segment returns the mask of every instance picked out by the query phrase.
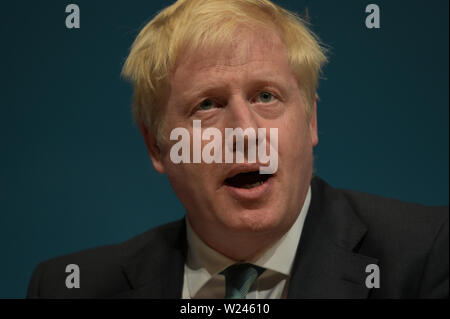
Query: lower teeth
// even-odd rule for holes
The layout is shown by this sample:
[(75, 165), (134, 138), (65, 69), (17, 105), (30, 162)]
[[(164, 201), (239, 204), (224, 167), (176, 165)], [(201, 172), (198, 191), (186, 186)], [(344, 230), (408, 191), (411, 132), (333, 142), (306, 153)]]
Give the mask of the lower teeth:
[(248, 189), (256, 187), (263, 184), (263, 182), (261, 181), (257, 182), (256, 182), (252, 184), (243, 185), (242, 188)]

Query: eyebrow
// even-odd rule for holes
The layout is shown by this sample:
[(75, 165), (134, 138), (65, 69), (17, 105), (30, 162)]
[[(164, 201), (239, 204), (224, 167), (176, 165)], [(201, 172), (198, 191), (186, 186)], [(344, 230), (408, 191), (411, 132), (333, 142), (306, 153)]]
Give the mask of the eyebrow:
[[(208, 81), (203, 85), (199, 85), (198, 87), (186, 90), (187, 91), (181, 94), (181, 99), (186, 101), (202, 97), (203, 96), (207, 97), (208, 96), (223, 93), (224, 89), (228, 91), (230, 84), (226, 81), (220, 80), (212, 82)], [(282, 91), (287, 90), (287, 81), (283, 77), (275, 75), (271, 75), (263, 78), (254, 76), (254, 79), (249, 79), (247, 85), (248, 87), (252, 89), (260, 87), (272, 86)]]

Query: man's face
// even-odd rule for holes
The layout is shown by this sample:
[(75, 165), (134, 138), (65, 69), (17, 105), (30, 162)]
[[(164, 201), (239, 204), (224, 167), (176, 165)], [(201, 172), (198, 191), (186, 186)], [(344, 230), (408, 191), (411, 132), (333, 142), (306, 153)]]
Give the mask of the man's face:
[[(263, 183), (255, 183), (253, 171), (258, 171), (259, 165), (244, 163), (186, 163), (174, 164), (170, 157), (170, 148), (178, 141), (171, 141), (158, 146), (157, 152), (153, 151), (152, 159), (156, 169), (167, 174), (172, 187), (186, 209), (188, 218), (194, 230), (207, 244), (217, 249), (235, 237), (258, 236), (262, 238), (279, 237), (287, 231), (298, 216), (308, 189), (312, 173), (313, 147), (318, 143), (317, 134), (315, 105), (312, 119), (308, 121), (305, 112), (305, 104), (287, 58), (286, 48), (276, 34), (261, 30), (261, 32), (240, 34), (233, 45), (226, 49), (203, 49), (192, 50), (181, 56), (170, 80), (170, 89), (163, 117), (166, 141), (173, 128), (182, 127), (189, 131), (192, 141), (193, 131), (193, 120), (201, 120), (202, 131), (210, 126), (219, 129), (225, 138), (225, 128), (252, 128), (257, 132), (258, 128), (266, 128), (267, 146), (270, 140), (269, 128), (278, 128), (278, 170), (273, 174), (260, 179)], [(202, 141), (203, 146), (210, 141)]]

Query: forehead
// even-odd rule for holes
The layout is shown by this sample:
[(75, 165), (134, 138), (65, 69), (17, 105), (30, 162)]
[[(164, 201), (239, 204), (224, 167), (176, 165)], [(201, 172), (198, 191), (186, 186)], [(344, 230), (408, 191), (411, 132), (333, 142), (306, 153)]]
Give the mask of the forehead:
[(275, 69), (272, 71), (290, 71), (286, 47), (278, 35), (273, 31), (261, 28), (257, 30), (240, 29), (233, 33), (232, 41), (228, 43), (205, 44), (196, 48), (189, 48), (179, 57), (171, 77), (172, 83), (179, 81), (186, 81), (186, 76), (191, 78), (206, 72), (223, 72), (229, 70), (243, 70), (249, 68), (256, 72), (259, 69)]

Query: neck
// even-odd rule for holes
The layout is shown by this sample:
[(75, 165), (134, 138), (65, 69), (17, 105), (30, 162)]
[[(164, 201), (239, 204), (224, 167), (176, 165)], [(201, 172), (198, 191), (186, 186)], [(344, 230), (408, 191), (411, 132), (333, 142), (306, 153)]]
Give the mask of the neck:
[(236, 231), (224, 231), (222, 232), (215, 230), (214, 231), (202, 229), (197, 230), (193, 224), (192, 227), (197, 236), (207, 245), (219, 253), (235, 261), (250, 261), (254, 260), (261, 255), (281, 238), (283, 235), (289, 231), (290, 227), (294, 224), (296, 219), (295, 219), (283, 228), (275, 230), (257, 232), (253, 231), (240, 232)]

